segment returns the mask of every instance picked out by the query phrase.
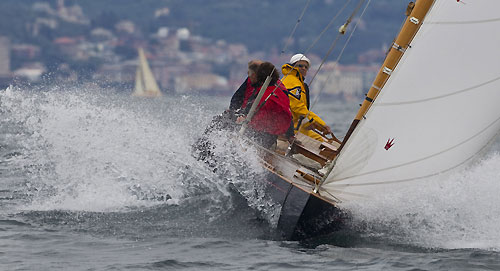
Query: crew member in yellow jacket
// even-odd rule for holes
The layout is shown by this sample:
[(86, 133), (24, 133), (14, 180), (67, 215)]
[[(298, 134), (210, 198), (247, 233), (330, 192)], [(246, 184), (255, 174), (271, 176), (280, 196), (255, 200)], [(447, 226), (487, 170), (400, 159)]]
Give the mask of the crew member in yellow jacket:
[(309, 109), (310, 104), (309, 97), (309, 90), (308, 86), (304, 81), (306, 75), (310, 66), (310, 61), (304, 54), (296, 54), (291, 57), (290, 61), (282, 66), (282, 71), (284, 78), (281, 80), (289, 92), (290, 108), (292, 112), (294, 127), (296, 130), (300, 121), (300, 126), (298, 131), (308, 136), (320, 141), (324, 141), (324, 138), (312, 130), (314, 128), (319, 130), (326, 134), (332, 134), (334, 140), (339, 142), (333, 135), (330, 128), (321, 118), (311, 111)]

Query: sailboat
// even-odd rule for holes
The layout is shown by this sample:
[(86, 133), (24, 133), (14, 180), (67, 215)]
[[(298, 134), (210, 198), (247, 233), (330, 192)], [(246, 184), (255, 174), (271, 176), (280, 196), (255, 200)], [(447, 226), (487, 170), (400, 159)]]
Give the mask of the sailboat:
[[(390, 196), (390, 190), (416, 184), (424, 185), (432, 177), (448, 173), (465, 165), (480, 155), (497, 136), (500, 130), (500, 22), (500, 0), (418, 0), (409, 6), (406, 19), (340, 146), (319, 142), (298, 134), (300, 143), (294, 143), (283, 156), (283, 151), (262, 149), (262, 163), (268, 171), (262, 179), (267, 185), (267, 192), (274, 203), (281, 206), (277, 229), (283, 239), (298, 240), (332, 232), (343, 227), (350, 215), (341, 207), (345, 203)], [(300, 154), (320, 164), (320, 169), (294, 158), (293, 154)]]
[(134, 91), (132, 94), (133, 96), (148, 97), (158, 97), (162, 95), (159, 87), (150, 68), (144, 52), (143, 48), (138, 48), (139, 63), (136, 70), (135, 84)]

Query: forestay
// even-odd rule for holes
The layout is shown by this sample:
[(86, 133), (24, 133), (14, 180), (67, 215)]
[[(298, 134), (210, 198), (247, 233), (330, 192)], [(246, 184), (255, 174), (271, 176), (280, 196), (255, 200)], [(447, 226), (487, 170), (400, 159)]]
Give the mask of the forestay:
[(496, 136), (500, 126), (500, 30), (500, 0), (436, 0), (413, 41), (370, 109), (354, 131), (339, 155), (333, 170), (321, 187), (339, 199), (345, 201), (362, 197), (374, 197), (388, 188), (424, 180), (428, 177), (449, 171), (467, 162), (487, 146)]

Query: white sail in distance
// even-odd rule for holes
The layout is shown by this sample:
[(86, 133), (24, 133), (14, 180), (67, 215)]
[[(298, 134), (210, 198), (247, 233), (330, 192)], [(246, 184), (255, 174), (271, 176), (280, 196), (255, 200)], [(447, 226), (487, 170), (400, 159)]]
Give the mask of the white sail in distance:
[(497, 135), (500, 128), (500, 29), (500, 0), (436, 0), (423, 21), (419, 21), (422, 25), (394, 71), (369, 110), (361, 120), (341, 151), (332, 172), (325, 181), (321, 189), (344, 201), (367, 197), (376, 197), (387, 188), (424, 180), (428, 177), (450, 171), (468, 162), (484, 149)]
[(138, 49), (139, 60), (139, 64), (137, 68), (135, 82), (135, 86), (133, 94), (135, 96), (139, 96), (154, 97), (161, 96), (161, 92), (156, 81), (145, 56), (144, 50), (141, 48)]

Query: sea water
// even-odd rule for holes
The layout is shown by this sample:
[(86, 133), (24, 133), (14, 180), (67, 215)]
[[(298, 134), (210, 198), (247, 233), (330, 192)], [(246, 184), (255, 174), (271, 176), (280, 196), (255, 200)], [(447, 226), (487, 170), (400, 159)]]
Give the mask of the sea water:
[[(262, 200), (262, 186), (258, 181), (260, 170), (253, 150), (226, 134), (218, 134), (213, 138), (226, 166), (218, 173), (193, 157), (191, 146), (203, 132), (212, 117), (225, 109), (230, 97), (212, 97), (167, 95), (158, 99), (145, 99), (131, 96), (123, 91), (91, 85), (63, 86), (15, 87), (0, 91), (0, 270), (336, 270), (500, 270), (500, 145), (497, 140), (472, 164), (446, 176), (438, 176), (430, 185), (408, 187), (367, 203), (345, 204), (345, 208), (354, 215), (347, 231), (302, 242), (283, 241), (275, 238), (276, 215), (279, 209)], [(357, 102), (323, 101), (313, 104), (313, 109), (331, 125), (337, 137), (343, 138), (358, 107)], [(232, 192), (235, 186), (243, 196)]]

